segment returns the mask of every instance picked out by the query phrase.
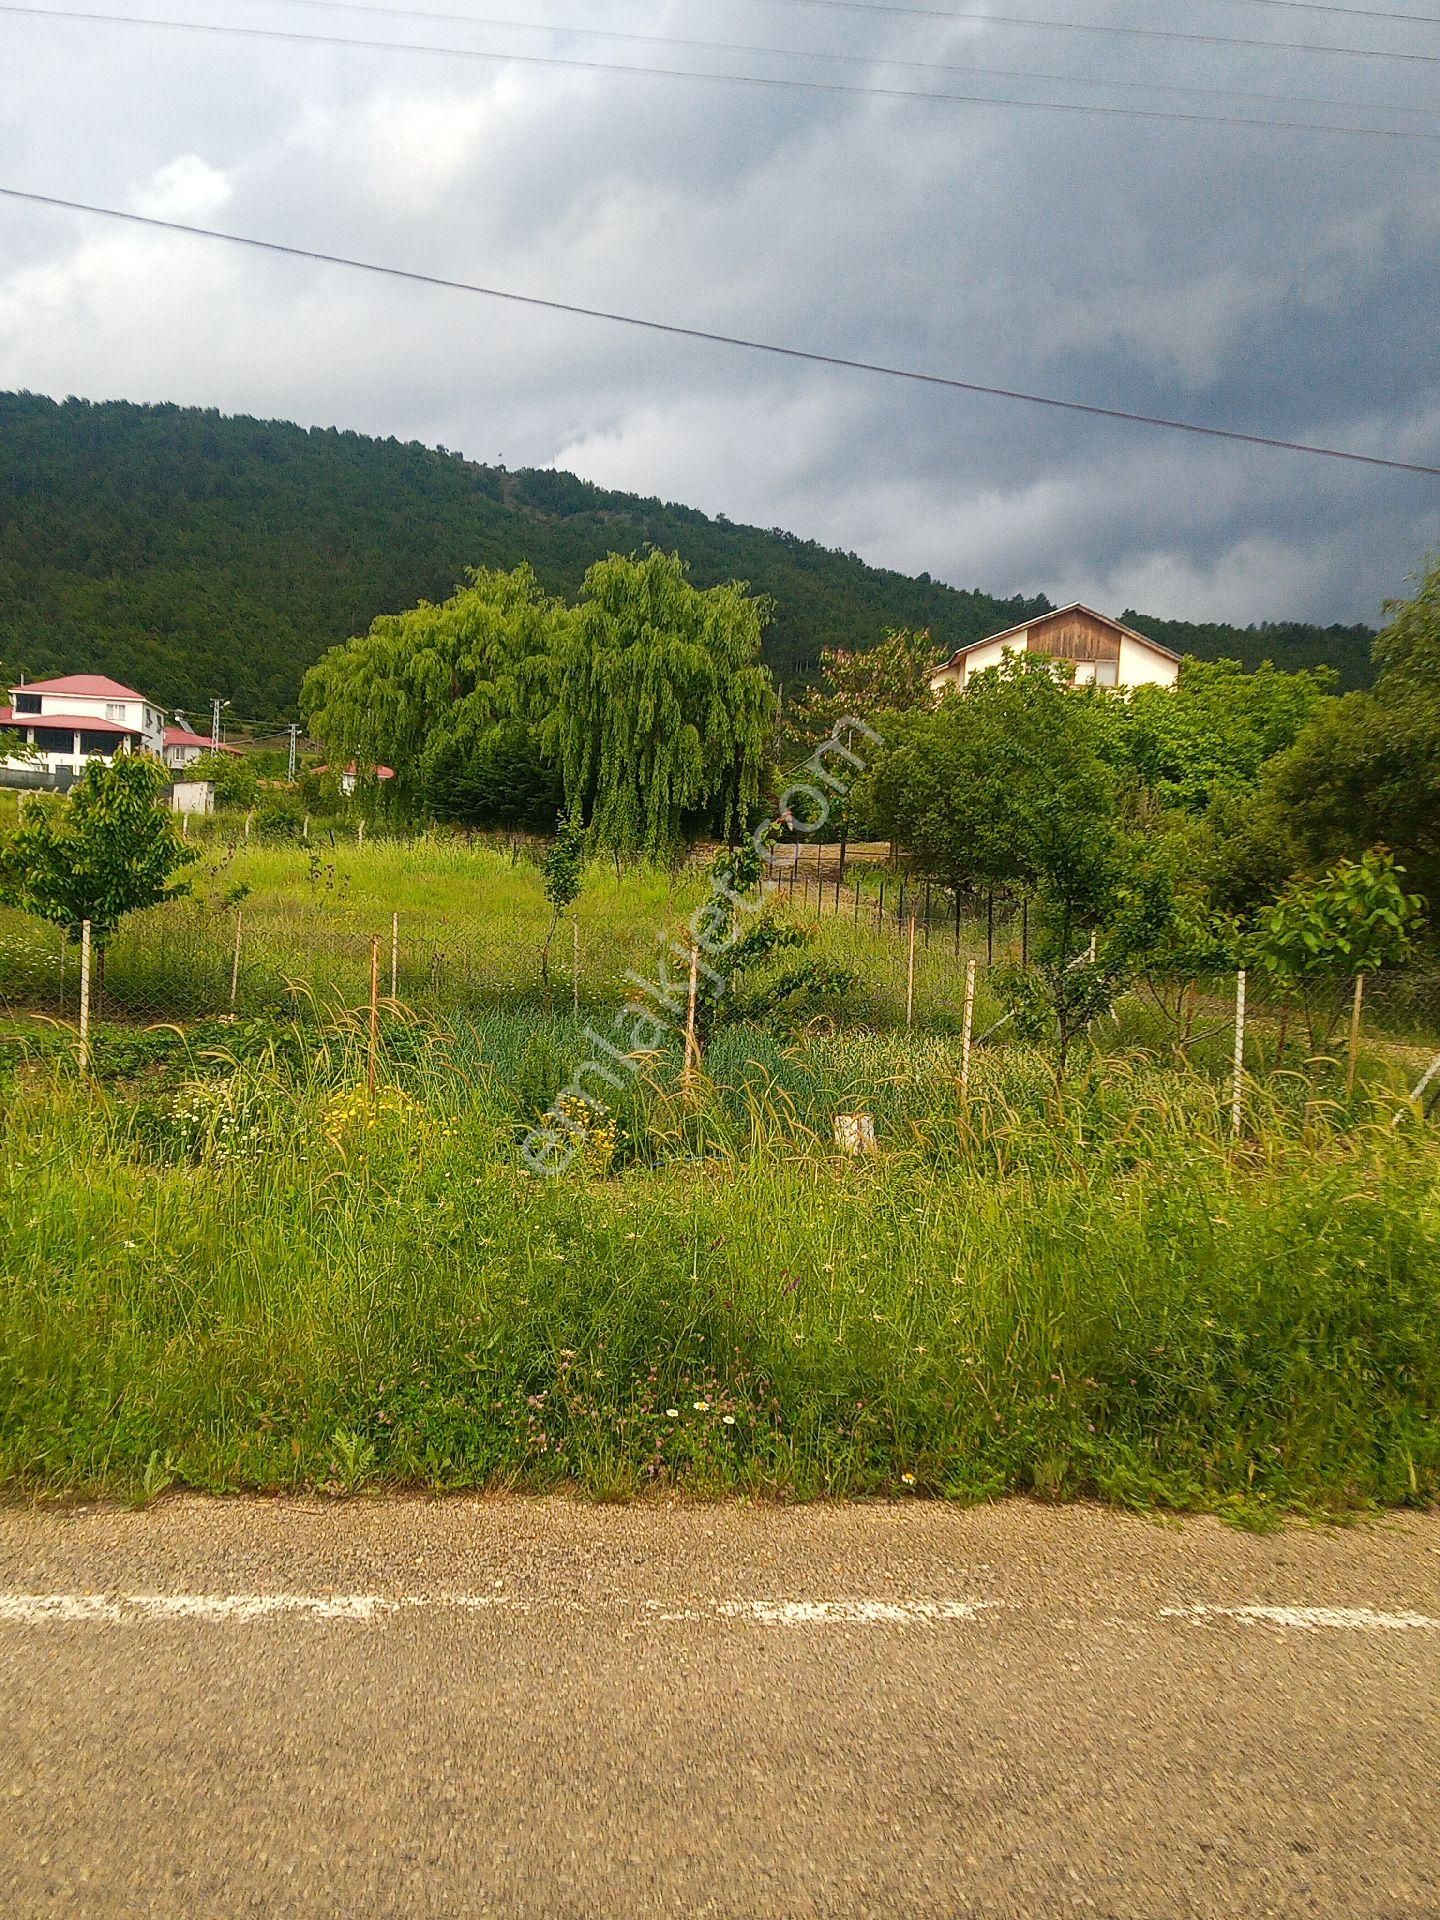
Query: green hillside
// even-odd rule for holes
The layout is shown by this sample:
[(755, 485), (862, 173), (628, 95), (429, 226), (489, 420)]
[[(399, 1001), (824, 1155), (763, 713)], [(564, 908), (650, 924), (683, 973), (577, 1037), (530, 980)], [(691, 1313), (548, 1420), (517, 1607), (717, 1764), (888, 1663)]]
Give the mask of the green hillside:
[[(600, 489), (562, 472), (484, 467), (442, 449), (203, 410), (0, 394), (0, 664), (33, 676), (87, 668), (137, 683), (163, 703), (201, 709), (215, 693), (231, 699), (236, 716), (266, 721), (292, 712), (302, 672), (330, 645), (365, 629), (376, 614), (448, 595), (467, 566), (531, 563), (548, 589), (573, 595), (594, 558), (653, 544), (681, 552), (699, 585), (743, 578), (777, 602), (765, 655), (783, 681), (807, 671), (824, 645), (866, 646), (891, 625), (929, 626), (939, 643), (953, 647), (1045, 610), (1045, 599), (1001, 599), (878, 568), (783, 531), (754, 529), (661, 501)], [(1299, 665), (1331, 660), (1348, 686), (1368, 677), (1367, 629), (1177, 627), (1131, 614), (1134, 624), (1190, 651)]]

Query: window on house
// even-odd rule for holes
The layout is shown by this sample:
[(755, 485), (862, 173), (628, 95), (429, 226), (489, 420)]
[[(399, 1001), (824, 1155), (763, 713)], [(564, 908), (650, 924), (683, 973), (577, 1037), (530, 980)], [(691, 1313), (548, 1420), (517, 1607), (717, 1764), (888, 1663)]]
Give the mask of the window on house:
[(61, 729), (57, 728), (39, 727), (34, 730), (34, 744), (38, 750), (51, 753), (72, 753), (74, 746), (74, 730), (70, 728)]
[(41, 699), (38, 695), (21, 692), (16, 692), (14, 699), (14, 710), (15, 714), (38, 715), (42, 709)]
[(105, 718), (113, 722), (124, 723), (126, 717), (125, 704), (121, 702), (107, 702), (105, 708)]
[(1116, 658), (1096, 661), (1093, 677), (1095, 684), (1105, 687), (1117, 687), (1119, 663)]
[(107, 757), (116, 749), (117, 745), (123, 746), (123, 740), (117, 742), (116, 737), (105, 733), (86, 731), (82, 730), (80, 737), (82, 755)]

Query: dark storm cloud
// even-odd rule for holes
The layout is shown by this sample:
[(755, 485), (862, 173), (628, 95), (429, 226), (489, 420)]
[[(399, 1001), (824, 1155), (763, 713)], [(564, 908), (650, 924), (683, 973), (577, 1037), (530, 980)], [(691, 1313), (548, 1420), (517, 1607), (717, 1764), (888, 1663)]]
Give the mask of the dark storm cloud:
[[(564, 298), (1010, 385), (1432, 462), (1439, 460), (1440, 146), (694, 84), (6, 19), (0, 24), (14, 81), (0, 110), (0, 179)], [(13, 207), (0, 208), (0, 385), (200, 403), (443, 442), (483, 458), (568, 465), (592, 477), (802, 532), (938, 578), (1199, 617), (1371, 618), (1440, 535), (1440, 484), (1151, 433), (790, 364)], [(547, 17), (661, 32), (1126, 80), (1325, 96), (1333, 109), (943, 77), (950, 88), (1378, 124), (1376, 103), (1437, 99), (1430, 71), (1272, 53), (1110, 42), (751, 4), (651, 13), (577, 0)], [(1343, 38), (1241, 5), (1132, 8), (1090, 0), (1074, 15), (1279, 38)], [(231, 18), (431, 41), (460, 28), (233, 0)], [(643, 59), (633, 47), (569, 41), (584, 57)], [(790, 61), (766, 69), (854, 80), (862, 73)], [(470, 43), (543, 51), (539, 37), (487, 34)], [(739, 56), (655, 55), (667, 64), (737, 65)], [(874, 80), (915, 87), (923, 77), (887, 66)]]

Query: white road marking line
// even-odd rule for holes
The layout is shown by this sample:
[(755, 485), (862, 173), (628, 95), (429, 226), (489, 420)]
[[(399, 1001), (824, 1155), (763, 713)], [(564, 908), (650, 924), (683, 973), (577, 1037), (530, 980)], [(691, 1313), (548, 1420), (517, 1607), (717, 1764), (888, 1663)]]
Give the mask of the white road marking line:
[(1369, 1631), (1440, 1630), (1440, 1618), (1410, 1611), (1383, 1611), (1368, 1607), (1282, 1606), (1252, 1604), (1239, 1606), (1197, 1605), (1161, 1609), (1161, 1616), (1201, 1622), (1222, 1619), (1303, 1631), (1330, 1629)]
[(359, 1594), (176, 1594), (136, 1593), (113, 1595), (91, 1593), (51, 1594), (0, 1592), (0, 1623), (31, 1624), (195, 1620), (210, 1622), (247, 1621), (275, 1615), (299, 1615), (323, 1620), (366, 1621), (416, 1607), (449, 1607), (475, 1611), (504, 1606), (524, 1607), (497, 1596), (443, 1595), (430, 1597)]
[[(517, 1594), (445, 1592), (428, 1595), (387, 1595), (372, 1593), (273, 1593), (32, 1592), (0, 1590), (0, 1625), (243, 1623), (278, 1617), (364, 1624), (418, 1610), (529, 1613), (545, 1610), (608, 1615), (625, 1611), (624, 1603), (588, 1605), (572, 1600), (535, 1600)], [(923, 1626), (975, 1621), (988, 1611), (1014, 1611), (1006, 1603), (954, 1598), (926, 1600), (842, 1598), (794, 1600), (761, 1599), (702, 1601), (668, 1610), (656, 1600), (641, 1602), (640, 1614), (657, 1624), (711, 1621), (766, 1628), (850, 1628)], [(1411, 1611), (1358, 1607), (1195, 1604), (1162, 1608), (1152, 1619), (1219, 1625), (1235, 1623), (1301, 1631), (1342, 1630), (1371, 1632), (1440, 1630), (1440, 1617)], [(1134, 1627), (1145, 1622), (1117, 1615), (1104, 1617), (1095, 1624)], [(1073, 1629), (1079, 1622), (1051, 1617), (1048, 1625)]]
[(766, 1626), (799, 1627), (834, 1625), (852, 1626), (925, 1624), (943, 1620), (967, 1620), (975, 1618), (991, 1602), (954, 1600), (932, 1601), (853, 1600), (811, 1601), (779, 1601), (757, 1600), (720, 1602), (716, 1610), (722, 1618)]
[[(242, 1622), (287, 1615), (330, 1621), (367, 1622), (416, 1609), (531, 1612), (538, 1603), (506, 1594), (441, 1593), (433, 1595), (262, 1593), (35, 1593), (0, 1590), (0, 1624), (100, 1624), (190, 1621), (211, 1623)], [(723, 1600), (664, 1610), (660, 1601), (642, 1602), (642, 1611), (658, 1623), (715, 1620), (770, 1627), (899, 1626), (970, 1620), (994, 1603), (959, 1599), (927, 1600), (836, 1599), (795, 1601)], [(568, 1599), (553, 1604), (567, 1611), (614, 1612), (615, 1607), (583, 1607)]]

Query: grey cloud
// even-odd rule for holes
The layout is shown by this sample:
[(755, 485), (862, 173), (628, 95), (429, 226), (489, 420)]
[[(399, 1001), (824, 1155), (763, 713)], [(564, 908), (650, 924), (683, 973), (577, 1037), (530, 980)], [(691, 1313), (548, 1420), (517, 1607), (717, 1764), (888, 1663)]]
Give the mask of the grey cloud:
[[(1440, 462), (1440, 244), (1433, 147), (704, 85), (8, 20), (1, 24), (16, 81), (0, 110), (0, 179), (546, 295), (1139, 409)], [(809, 534), (892, 564), (1003, 592), (1040, 590), (1194, 618), (1372, 618), (1440, 536), (1440, 485), (913, 388), (203, 245), (0, 205), (0, 383), (101, 397), (164, 398), (440, 441), (481, 458), (568, 465), (590, 477)], [(1422, 83), (1368, 64), (1079, 41), (768, 7), (755, 0), (718, 20), (681, 4), (630, 24), (648, 30), (1102, 76), (1321, 94), (1336, 101), (1418, 100)], [(442, 39), (447, 27), (267, 4), (233, 16), (384, 37)], [(977, 80), (973, 88), (1152, 105), (1165, 97)], [(1236, 31), (1236, 12), (1163, 2), (1145, 20)], [(549, 16), (612, 25), (623, 16), (584, 0)], [(591, 57), (643, 58), (632, 48), (570, 43)], [(1227, 110), (1301, 118), (1254, 101)], [(887, 67), (883, 84), (922, 84)]]

